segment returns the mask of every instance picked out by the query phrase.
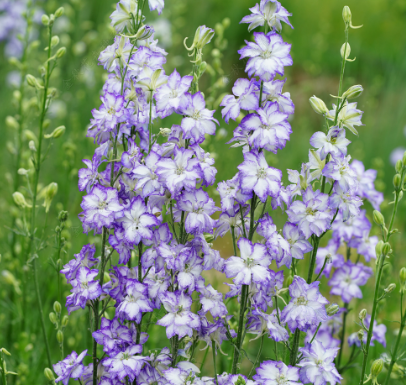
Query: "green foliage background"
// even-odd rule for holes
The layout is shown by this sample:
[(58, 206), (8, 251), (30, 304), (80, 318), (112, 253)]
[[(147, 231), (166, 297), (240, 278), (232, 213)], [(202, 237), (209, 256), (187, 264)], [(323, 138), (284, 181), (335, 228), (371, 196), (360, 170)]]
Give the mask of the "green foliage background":
[[(339, 50), (344, 39), (344, 27), (341, 16), (343, 5), (351, 6), (354, 25), (364, 24), (363, 28), (350, 31), (351, 58), (357, 61), (347, 64), (344, 88), (361, 83), (366, 91), (357, 101), (359, 108), (365, 112), (359, 138), (349, 135), (351, 156), (363, 161), (367, 168), (378, 168), (377, 188), (385, 193), (387, 199), (382, 206), (383, 213), (388, 214), (392, 188), (393, 167), (389, 162), (389, 155), (395, 147), (406, 146), (406, 127), (405, 48), (406, 2), (402, 0), (282, 0), (282, 4), (292, 15), (293, 31), (284, 25), (283, 36), (292, 46), (293, 67), (287, 68), (285, 91), (289, 91), (297, 108), (292, 123), (293, 134), (285, 149), (276, 156), (270, 155), (268, 160), (281, 170), (298, 169), (307, 158), (310, 135), (322, 127), (322, 120), (311, 109), (307, 99), (314, 94), (331, 104), (337, 91), (341, 60)], [(39, 224), (47, 226), (48, 246), (39, 256), (41, 290), (46, 316), (52, 309), (52, 304), (57, 298), (57, 274), (49, 262), (55, 253), (53, 237), (57, 214), (62, 209), (69, 211), (70, 218), (64, 236), (68, 242), (63, 259), (64, 264), (86, 243), (101, 241), (91, 235), (82, 235), (78, 216), (82, 194), (77, 191), (77, 170), (82, 167), (81, 159), (92, 157), (94, 145), (85, 135), (92, 109), (100, 106), (99, 96), (105, 77), (103, 69), (97, 66), (97, 56), (113, 39), (108, 17), (113, 10), (114, 2), (109, 0), (61, 1), (48, 0), (43, 4), (48, 14), (63, 4), (67, 17), (54, 30), (60, 30), (61, 45), (67, 46), (67, 53), (52, 79), (52, 85), (58, 88), (59, 96), (53, 110), (49, 131), (63, 123), (67, 128), (66, 134), (51, 146), (41, 176), (43, 186), (57, 181), (59, 190), (47, 219), (41, 214)], [(6, 347), (12, 354), (8, 367), (20, 374), (10, 382), (20, 384), (46, 384), (43, 371), (46, 364), (30, 269), (26, 264), (26, 256), (20, 255), (21, 244), (16, 244), (18, 258), (13, 258), (9, 247), (12, 216), (20, 216), (11, 200), (14, 159), (9, 150), (16, 134), (1, 124), (0, 156), (2, 181), (0, 185), (0, 251), (2, 255), (0, 269), (0, 347)], [(229, 83), (221, 92), (228, 92), (237, 77), (244, 77), (244, 63), (239, 61), (237, 51), (251, 35), (239, 21), (256, 2), (245, 0), (167, 0), (162, 17), (171, 21), (172, 44), (167, 47), (168, 54), (167, 72), (175, 68), (184, 75), (192, 70), (182, 43), (185, 36), (191, 40), (197, 27), (204, 24), (212, 28), (225, 18), (230, 18), (230, 25), (223, 35), (229, 43), (222, 54), (221, 66)], [(241, 158), (241, 151), (225, 144), (231, 137), (235, 124), (226, 125), (223, 120), (219, 126), (227, 130), (227, 138), (212, 139), (207, 149), (216, 154), (217, 181), (232, 177)], [(71, 315), (65, 334), (65, 354), (90, 347), (88, 315), (86, 311)], [(393, 261), (386, 269), (385, 283), (396, 282), (399, 268), (406, 265), (405, 237), (404, 233), (406, 210), (404, 201), (401, 205), (398, 227), (403, 233), (396, 237)], [(6, 86), (8, 73), (13, 70), (0, 48), (0, 101), (0, 122), (4, 122), (7, 115), (15, 115), (11, 86)], [(387, 340), (390, 349), (399, 317), (398, 294), (397, 290), (379, 312), (379, 322), (385, 322), (388, 327)], [(372, 278), (364, 289), (365, 299), (351, 303), (353, 310), (349, 319), (349, 331), (357, 331), (356, 316), (361, 308), (367, 307), (373, 286)], [(41, 27), (41, 47), (29, 57), (29, 73), (38, 75), (38, 67), (44, 58), (43, 45), (45, 33)], [(27, 278), (27, 312), (22, 322), (22, 296), (19, 291), (23, 278), (23, 267)], [(61, 358), (52, 324), (46, 319), (55, 363)], [(149, 347), (161, 346), (162, 328), (152, 328)], [(232, 254), (230, 239), (224, 238), (214, 245), (227, 257)], [(346, 373), (344, 384), (358, 384), (357, 367)], [(25, 128), (37, 133), (37, 118), (34, 113), (29, 119)], [(262, 359), (273, 357), (273, 346), (267, 341)], [(228, 369), (229, 357), (222, 357), (219, 361), (219, 373)], [(252, 357), (256, 355), (257, 345), (255, 341), (244, 347)], [(204, 59), (213, 64), (212, 43), (205, 51)], [(371, 350), (370, 358), (376, 358), (384, 350), (378, 345)], [(209, 75), (203, 75), (202, 90), (207, 90), (211, 81)], [(207, 276), (211, 280), (221, 284), (223, 279), (216, 276)], [(16, 280), (6, 280), (4, 271), (10, 272)], [(147, 22), (156, 18), (156, 13), (147, 13)], [(211, 374), (209, 359), (204, 369)], [(29, 154), (27, 150), (23, 156), (27, 165)], [(63, 287), (64, 295), (69, 294), (67, 285)], [(275, 221), (281, 221), (283, 217), (278, 214)], [(203, 351), (196, 361), (202, 361)], [(245, 363), (244, 372), (250, 366)]]

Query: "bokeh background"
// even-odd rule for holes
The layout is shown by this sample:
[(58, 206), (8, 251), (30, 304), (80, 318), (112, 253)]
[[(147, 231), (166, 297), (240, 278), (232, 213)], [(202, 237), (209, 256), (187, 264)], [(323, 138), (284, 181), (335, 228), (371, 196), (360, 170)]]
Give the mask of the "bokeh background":
[[(293, 66), (286, 69), (286, 83), (283, 91), (289, 91), (297, 109), (291, 121), (293, 133), (285, 149), (276, 156), (269, 155), (269, 162), (280, 169), (299, 169), (302, 162), (307, 160), (310, 136), (322, 127), (322, 119), (312, 111), (308, 98), (315, 94), (330, 105), (337, 92), (341, 59), (339, 51), (344, 41), (344, 26), (341, 15), (344, 4), (351, 7), (354, 25), (364, 24), (361, 29), (350, 30), (351, 57), (356, 61), (347, 63), (344, 88), (361, 83), (365, 91), (358, 100), (358, 108), (365, 111), (358, 138), (348, 133), (351, 142), (350, 151), (353, 157), (363, 161), (366, 167), (378, 169), (377, 189), (385, 193), (386, 198), (381, 210), (388, 215), (394, 171), (390, 159), (393, 149), (401, 147), (406, 148), (406, 63), (405, 48), (406, 2), (402, 0), (281, 0), (282, 4), (293, 15), (290, 19), (295, 29), (284, 26), (282, 35), (292, 46)], [(53, 326), (47, 317), (56, 298), (57, 274), (50, 261), (55, 255), (53, 235), (58, 211), (63, 209), (69, 211), (68, 229), (63, 234), (68, 243), (61, 262), (66, 263), (85, 243), (101, 241), (93, 236), (83, 236), (78, 218), (82, 194), (77, 190), (77, 170), (82, 167), (81, 159), (91, 157), (94, 149), (92, 141), (85, 136), (92, 109), (100, 106), (100, 93), (106, 74), (97, 64), (98, 53), (112, 42), (114, 35), (109, 25), (109, 17), (115, 5), (112, 0), (62, 1), (47, 0), (38, 4), (49, 14), (63, 4), (66, 13), (54, 26), (67, 52), (53, 75), (52, 83), (58, 90), (58, 98), (52, 105), (50, 113), (52, 128), (64, 124), (67, 132), (50, 147), (41, 176), (42, 186), (56, 181), (59, 189), (47, 218), (48, 246), (39, 256), (41, 289), (54, 363), (60, 359)], [(12, 202), (15, 132), (1, 123), (0, 158), (2, 168), (0, 188), (0, 254), (0, 347), (5, 347), (13, 354), (8, 366), (20, 374), (10, 383), (23, 384), (44, 384), (45, 355), (40, 334), (40, 324), (34, 296), (30, 268), (23, 257), (15, 259), (10, 251), (10, 225), (16, 212)], [(152, 22), (168, 54), (167, 73), (175, 68), (185, 76), (191, 71), (191, 64), (182, 43), (186, 36), (191, 41), (198, 26), (203, 24), (213, 28), (228, 17), (229, 23), (220, 42), (221, 56), (213, 55), (214, 41), (204, 50), (204, 59), (222, 75), (214, 80), (208, 73), (203, 76), (201, 87), (203, 92), (214, 95), (212, 104), (216, 109), (223, 93), (228, 92), (236, 79), (244, 76), (244, 62), (239, 61), (238, 50), (250, 36), (246, 25), (238, 23), (254, 4), (253, 0), (168, 0), (161, 16), (147, 12), (147, 22)], [(217, 181), (232, 178), (242, 158), (240, 149), (231, 149), (224, 143), (231, 138), (235, 123), (228, 125), (221, 121), (222, 134), (211, 140), (206, 149), (216, 155)], [(7, 116), (16, 114), (12, 95), (19, 80), (5, 55), (3, 42), (0, 46), (0, 122), (4, 122)], [(86, 311), (71, 315), (65, 334), (65, 352), (80, 351), (90, 346), (89, 319)], [(388, 349), (393, 342), (399, 316), (398, 292), (382, 305), (378, 320), (387, 324)], [(385, 283), (396, 282), (399, 268), (406, 265), (405, 233), (395, 238), (393, 263), (386, 268)], [(357, 331), (356, 316), (362, 307), (370, 308), (370, 297), (373, 286), (372, 278), (364, 290), (365, 296), (362, 301), (353, 301), (348, 331)], [(40, 47), (29, 56), (28, 72), (37, 75), (39, 66), (44, 57), (45, 30), (38, 24)], [(21, 328), (21, 281), (24, 268), (28, 278), (27, 301), (31, 309)], [(226, 258), (232, 253), (230, 240), (225, 237), (214, 244)], [(37, 117), (33, 114), (27, 118), (26, 128), (37, 133)], [(401, 231), (405, 228), (406, 209), (403, 201), (397, 226)], [(358, 384), (355, 366), (346, 376), (345, 384)], [(230, 357), (222, 357), (219, 364), (219, 373), (228, 368)], [(159, 343), (162, 330), (153, 329), (150, 339)], [(371, 351), (371, 357), (376, 357), (385, 350), (377, 345)], [(254, 342), (244, 347), (254, 356), (257, 348)], [(271, 356), (271, 345), (266, 342), (263, 359)], [(28, 135), (26, 135), (24, 159), (28, 163)], [(209, 276), (211, 280), (221, 284), (223, 277)], [(278, 214), (275, 219), (278, 224), (284, 218)], [(68, 294), (69, 287), (63, 286), (63, 294)], [(210, 374), (211, 366), (208, 362), (205, 368)], [(40, 216), (40, 223), (45, 223), (45, 216)], [(16, 243), (17, 255), (22, 246)], [(284, 170), (285, 183), (288, 176)]]

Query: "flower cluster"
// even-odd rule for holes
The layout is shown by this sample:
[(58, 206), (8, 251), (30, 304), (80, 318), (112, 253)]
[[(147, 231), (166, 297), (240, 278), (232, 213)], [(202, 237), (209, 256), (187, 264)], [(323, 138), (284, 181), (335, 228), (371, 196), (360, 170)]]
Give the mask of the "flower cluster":
[[(383, 197), (373, 189), (375, 174), (347, 154), (346, 128), (353, 132), (361, 123), (361, 112), (345, 99), (324, 114), (334, 123), (325, 133), (317, 132), (312, 136), (308, 162), (302, 164), (300, 171), (288, 170), (289, 185), (282, 185), (282, 171), (268, 165), (267, 154), (283, 150), (292, 132), (289, 118), (295, 110), (289, 93), (282, 90), (286, 80), (275, 79), (292, 63), (291, 46), (282, 40), (282, 21), (290, 26), (287, 11), (275, 0), (261, 0), (241, 22), (249, 23), (249, 31), (263, 25), (265, 32), (256, 32), (239, 52), (246, 65), (247, 78), (237, 79), (232, 90), (221, 102), (223, 119), (239, 121), (231, 139), (232, 147), (242, 146), (244, 159), (233, 178), (218, 183), (219, 208), (206, 190), (215, 184), (216, 171), (213, 157), (203, 149), (206, 137), (215, 134), (218, 122), (206, 105), (204, 94), (198, 91), (202, 49), (213, 37), (214, 31), (204, 26), (198, 28), (191, 50), (198, 51), (192, 75), (183, 76), (175, 70), (170, 74), (165, 73), (166, 53), (154, 38), (154, 30), (143, 23), (144, 18), (137, 0), (121, 0), (111, 18), (117, 33), (114, 43), (100, 54), (99, 62), (109, 73), (101, 97), (102, 105), (95, 110), (87, 133), (98, 145), (92, 160), (84, 160), (86, 167), (79, 171), (79, 190), (85, 191), (79, 216), (85, 233), (102, 234), (101, 257), (95, 258), (95, 245), (87, 245), (61, 270), (72, 288), (66, 304), (70, 312), (88, 306), (94, 314), (93, 339), (103, 347), (104, 355), (100, 359), (94, 347), (92, 364), (83, 367), (76, 353), (54, 367), (60, 381), (78, 378), (88, 385), (96, 372), (99, 384), (118, 384), (136, 380), (137, 384), (240, 384), (237, 375), (244, 332), (285, 344), (291, 351), (291, 366), (277, 360), (262, 362), (253, 378), (259, 384), (337, 383), (341, 379), (333, 362), (338, 350), (335, 336), (340, 332), (336, 314), (325, 308), (329, 302), (319, 291), (320, 281), (313, 281), (313, 272), (330, 277), (331, 294), (340, 296), (344, 304), (362, 296), (361, 289), (373, 272), (360, 262), (352, 263), (351, 248), (367, 261), (374, 257), (375, 238), (369, 236), (371, 225), (361, 207), (364, 198), (377, 208)], [(226, 339), (235, 347), (232, 372), (213, 378), (200, 378), (200, 371), (193, 362), (197, 345), (201, 342), (213, 348), (215, 356)], [(164, 328), (170, 347), (147, 353), (148, 331), (151, 324)], [(213, 269), (230, 279), (225, 296), (205, 280), (203, 272)], [(234, 254), (228, 259), (222, 258), (211, 242), (228, 233), (232, 236)], [(310, 252), (312, 262), (308, 281), (297, 275), (296, 265)], [(225, 298), (240, 305), (238, 329), (233, 330)], [(269, 212), (280, 209), (288, 215), (286, 222), (279, 231)], [(176, 124), (155, 133), (154, 122), (171, 115)], [(162, 12), (163, 0), (149, 0), (150, 9)], [(326, 247), (319, 248), (320, 239), (331, 229), (332, 238)], [(306, 345), (299, 348), (300, 331), (307, 333)], [(290, 270), (289, 287), (284, 287), (284, 270)], [(347, 260), (339, 253), (342, 246), (347, 246)], [(286, 305), (284, 297), (288, 290), (290, 299)], [(296, 343), (288, 347), (291, 335)], [(218, 211), (219, 219), (211, 218)]]

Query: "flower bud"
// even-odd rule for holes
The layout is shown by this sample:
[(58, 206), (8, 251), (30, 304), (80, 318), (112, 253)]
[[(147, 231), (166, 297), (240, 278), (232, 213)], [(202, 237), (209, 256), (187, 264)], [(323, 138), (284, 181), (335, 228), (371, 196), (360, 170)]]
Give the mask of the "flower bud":
[(19, 175), (26, 176), (29, 174), (29, 170), (27, 170), (23, 168), (19, 168), (17, 172), (18, 172)]
[(328, 316), (332, 316), (336, 314), (337, 314), (340, 309), (340, 307), (336, 304), (332, 304), (326, 309), (327, 313)]
[(360, 85), (355, 85), (351, 87), (348, 90), (343, 93), (342, 98), (351, 99), (357, 98), (357, 97), (361, 95), (363, 91), (363, 87)]
[(381, 254), (382, 256), (382, 252), (384, 243), (382, 240), (380, 240), (375, 247), (376, 256), (378, 256), (378, 258)]
[(373, 213), (373, 219), (376, 224), (380, 226), (384, 226), (385, 225), (385, 221), (383, 216), (378, 210), (374, 210)]
[(64, 47), (60, 47), (62, 48), (59, 48), (56, 54), (56, 57), (59, 58), (63, 57), (64, 56), (66, 52), (66, 48)]
[(169, 137), (170, 133), (171, 133), (171, 129), (169, 128), (160, 128), (160, 135), (161, 135), (165, 137)]
[(44, 135), (45, 140), (46, 139), (53, 138), (57, 138), (61, 137), (64, 133), (66, 129), (65, 126), (60, 126), (56, 128), (55, 128), (53, 132), (50, 134)]
[(340, 50), (340, 54), (342, 58), (347, 59), (348, 59), (349, 56), (351, 52), (351, 48), (349, 44), (350, 43), (344, 43), (341, 48)]
[(62, 319), (62, 327), (66, 327), (67, 326), (69, 321), (69, 318), (66, 314)]
[(46, 187), (45, 193), (45, 197), (43, 206), (45, 207), (46, 212), (48, 212), (51, 205), (52, 200), (56, 194), (58, 190), (58, 186), (57, 183), (53, 182)]
[(360, 329), (357, 334), (359, 340), (362, 341), (363, 341), (363, 340), (365, 333), (363, 329)]
[(399, 190), (401, 188), (402, 178), (400, 174), (398, 173), (396, 174), (395, 175), (393, 179), (393, 184), (396, 190)]
[(345, 24), (350, 24), (351, 22), (352, 16), (350, 8), (348, 6), (344, 6), (342, 13), (343, 20)]
[(44, 374), (47, 379), (47, 380), (52, 381), (56, 380), (55, 379), (55, 378), (51, 369), (47, 368), (44, 369)]
[(406, 150), (403, 156), (402, 161), (403, 167), (406, 167)]
[(37, 81), (35, 77), (29, 74), (27, 74), (26, 77), (27, 84), (32, 87), (36, 87), (37, 85)]
[(359, 318), (360, 320), (364, 320), (365, 319), (367, 314), (367, 310), (366, 309), (362, 309), (359, 314)]
[(286, 287), (289, 287), (293, 282), (294, 277), (291, 275), (289, 275), (286, 280)]
[(383, 368), (384, 362), (382, 359), (378, 359), (374, 361), (371, 367), (371, 375), (375, 378), (380, 374)]
[(58, 45), (60, 40), (58, 36), (57, 37), (56, 35), (52, 37), (51, 40), (51, 47), (56, 47), (54, 46)]
[(51, 323), (56, 324), (57, 324), (58, 320), (57, 322), (57, 317), (55, 313), (54, 312), (50, 312), (49, 314), (49, 318), (51, 322)]
[(32, 206), (27, 203), (24, 196), (19, 192), (14, 192), (12, 196), (13, 196), (13, 199), (16, 205), (20, 207), (21, 208), (30, 207)]
[(44, 14), (43, 16), (42, 14), (41, 20), (44, 26), (48, 26), (49, 24), (49, 18), (48, 16)]
[(135, 35), (131, 37), (137, 40), (146, 40), (153, 35), (154, 31), (155, 30), (151, 27), (147, 25), (145, 25), (141, 27)]
[(391, 249), (391, 245), (388, 243), (384, 243), (382, 250), (382, 254), (385, 256), (387, 256), (392, 251)]
[(53, 307), (54, 311), (58, 314), (62, 313), (61, 312), (61, 304), (57, 301), (55, 301)]
[(0, 351), (8, 356), (11, 356), (11, 352), (10, 354), (7, 349), (3, 348), (1, 348)]
[(64, 335), (62, 331), (63, 330), (58, 330), (57, 333), (57, 335), (56, 335), (58, 343), (62, 344), (64, 339)]
[(36, 152), (37, 150), (35, 144), (36, 143), (32, 140), (30, 141), (29, 142), (29, 148), (32, 152)]
[(13, 117), (11, 116), (7, 116), (5, 122), (6, 122), (6, 126), (11, 129), (18, 130), (19, 126), (19, 124), (17, 120)]
[(214, 30), (205, 26), (199, 26), (196, 31), (193, 44), (197, 49), (201, 49), (207, 44), (211, 41), (215, 33)]
[(397, 173), (401, 173), (403, 166), (402, 160), (400, 159), (396, 162), (395, 166), (395, 170)]
[(320, 99), (315, 96), (312, 96), (309, 100), (311, 105), (313, 109), (317, 114), (324, 115), (328, 113), (328, 110), (323, 100)]
[(63, 210), (59, 213), (58, 218), (58, 220), (61, 222), (65, 222), (68, 218), (68, 212)]
[(406, 283), (406, 269), (404, 266), (400, 271), (399, 276), (401, 285), (405, 285)]
[(57, 18), (61, 17), (64, 13), (64, 7), (60, 7), (60, 9), (59, 7), (55, 13), (55, 18)]
[(396, 284), (392, 283), (385, 289), (384, 288), (384, 292), (387, 294), (390, 294), (392, 292), (396, 289)]

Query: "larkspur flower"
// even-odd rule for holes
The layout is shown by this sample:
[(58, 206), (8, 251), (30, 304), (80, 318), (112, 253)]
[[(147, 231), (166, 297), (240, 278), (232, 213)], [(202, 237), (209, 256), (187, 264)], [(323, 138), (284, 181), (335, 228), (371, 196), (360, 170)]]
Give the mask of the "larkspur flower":
[(123, 32), (124, 29), (127, 28), (127, 30), (131, 31), (133, 21), (137, 16), (138, 2), (135, 0), (122, 0), (116, 5), (116, 9), (110, 16), (111, 20), (111, 24), (115, 29), (117, 33)]
[(199, 299), (202, 306), (201, 311), (200, 309), (199, 314), (204, 314), (210, 312), (213, 317), (221, 317), (226, 316), (228, 312), (226, 307), (223, 302), (223, 295), (212, 287), (210, 284), (206, 286), (204, 284), (200, 284), (198, 290), (200, 294)]
[(284, 74), (284, 67), (292, 65), (293, 62), (289, 52), (290, 52), (291, 45), (282, 41), (282, 37), (277, 32), (271, 32), (266, 35), (263, 33), (254, 33), (254, 37), (255, 43), (246, 41), (247, 45), (237, 52), (241, 55), (240, 59), (249, 58), (246, 66), (246, 70), (250, 77), (254, 76), (259, 76), (261, 80), (268, 81), (272, 80), (276, 74), (283, 76)]
[(155, 265), (157, 272), (161, 270), (164, 266), (164, 260), (162, 256), (161, 248), (168, 250), (170, 244), (173, 238), (173, 236), (169, 229), (168, 223), (162, 223), (158, 228), (153, 231), (153, 235), (151, 240), (145, 240), (144, 243), (146, 246), (150, 246), (142, 255), (142, 259), (141, 259), (143, 267), (149, 268), (151, 266)]
[(373, 273), (371, 268), (366, 266), (361, 263), (354, 264), (350, 261), (348, 261), (337, 269), (335, 271), (330, 279), (329, 284), (332, 288), (329, 294), (341, 296), (343, 302), (348, 303), (354, 298), (362, 298), (362, 293), (360, 286), (365, 285)]
[(182, 101), (178, 111), (185, 116), (182, 120), (181, 125), (185, 139), (192, 139), (194, 142), (199, 143), (203, 142), (206, 134), (214, 135), (216, 130), (216, 122), (218, 125), (218, 121), (213, 117), (214, 111), (211, 111), (205, 108), (206, 104), (203, 96), (200, 91), (193, 95), (186, 93)]
[[(291, 258), (299, 259), (303, 259), (305, 254), (309, 252), (313, 249), (312, 245), (306, 240), (304, 234), (300, 231), (298, 227), (292, 223), (286, 222), (283, 228), (283, 235), (284, 239), (288, 242), (289, 246), (289, 251), (286, 252), (285, 258), (289, 258), (291, 262)], [(285, 266), (289, 266), (289, 262), (285, 262)]]
[(314, 147), (320, 150), (320, 157), (323, 161), (329, 153), (334, 156), (347, 155), (347, 147), (351, 142), (345, 138), (345, 130), (338, 127), (331, 127), (327, 135), (323, 132), (317, 132), (313, 134), (310, 140), (310, 144)]
[(282, 93), (282, 89), (287, 79), (283, 80), (275, 80), (263, 83), (263, 98), (264, 102), (268, 101), (277, 103), (280, 112), (290, 115), (294, 113), (295, 107), (290, 97), (290, 93), (286, 92)]
[(132, 175), (139, 180), (138, 181), (135, 186), (135, 190), (142, 189), (142, 197), (145, 198), (148, 196), (161, 189), (161, 184), (158, 180), (158, 176), (155, 172), (157, 168), (157, 165), (160, 159), (159, 155), (152, 150), (144, 159), (145, 164), (138, 164), (132, 171)]
[(153, 235), (151, 228), (160, 224), (160, 221), (153, 215), (149, 213), (148, 209), (145, 205), (144, 200), (140, 197), (134, 197), (131, 201), (129, 207), (123, 211), (123, 216), (119, 220), (123, 227), (125, 233), (125, 237), (128, 242), (138, 244), (144, 239), (151, 240)]
[(180, 338), (186, 336), (192, 337), (193, 333), (193, 330), (198, 330), (200, 327), (200, 320), (197, 315), (191, 312), (192, 298), (183, 292), (175, 291), (177, 292), (167, 292), (160, 297), (165, 309), (168, 313), (162, 318), (157, 321), (158, 325), (166, 327), (166, 334), (168, 338), (170, 338), (176, 335)]
[(378, 236), (370, 236), (370, 231), (371, 230), (367, 229), (362, 232), (362, 237), (355, 237), (350, 240), (348, 244), (349, 247), (357, 249), (357, 253), (364, 256), (366, 262), (370, 262), (370, 260), (376, 258), (376, 253), (375, 248), (378, 242)]
[(293, 28), (288, 19), (288, 16), (292, 16), (287, 11), (278, 1), (274, 0), (261, 0), (260, 4), (256, 4), (253, 8), (250, 8), (251, 14), (244, 17), (241, 21), (241, 23), (249, 23), (248, 32), (260, 26), (264, 26), (265, 23), (268, 24), (269, 28), (280, 32), (282, 28), (281, 22), (284, 22)]
[(299, 376), (299, 368), (294, 367), (285, 365), (282, 361), (265, 361), (256, 369), (256, 373), (252, 378), (260, 385), (278, 385), (282, 384), (287, 385), (300, 385)]
[(279, 193), (281, 185), (282, 172), (279, 170), (272, 167), (268, 166), (263, 152), (258, 154), (252, 152), (244, 153), (244, 162), (238, 166), (240, 173), (240, 185), (241, 189), (244, 194), (250, 194), (253, 190), (262, 202), (265, 202), (269, 196), (276, 198)]
[(351, 168), (349, 163), (352, 156), (336, 155), (338, 156), (333, 156), (331, 160), (326, 164), (322, 172), (325, 177), (333, 179), (341, 188), (345, 192), (351, 189), (356, 189), (357, 185), (357, 181), (355, 172)]
[(75, 278), (78, 270), (82, 266), (86, 267), (90, 269), (97, 264), (97, 259), (94, 257), (96, 249), (95, 245), (91, 244), (87, 244), (82, 247), (80, 253), (74, 255), (76, 258), (68, 262), (68, 264), (64, 265), (62, 270), (60, 272), (65, 275), (68, 282)]
[(95, 339), (98, 344), (103, 345), (103, 351), (109, 354), (112, 353), (116, 353), (121, 350), (121, 347), (127, 344), (132, 344), (133, 340), (132, 339), (131, 333), (127, 326), (120, 324), (117, 318), (110, 320), (103, 317), (101, 321), (100, 329), (92, 333), (93, 338)]
[(251, 316), (249, 317), (247, 325), (248, 325), (247, 332), (252, 334), (256, 334), (259, 336), (256, 339), (264, 335), (268, 334), (270, 338), (277, 342), (283, 341), (287, 341), (289, 339), (289, 335), (287, 331), (283, 325), (280, 325), (277, 315), (277, 310), (275, 309), (271, 314), (267, 314), (258, 309), (251, 312)]
[(135, 280), (130, 280), (126, 285), (123, 301), (117, 306), (117, 312), (119, 319), (126, 320), (135, 321), (139, 324), (142, 318), (142, 313), (147, 312), (153, 312), (153, 304), (148, 297), (148, 289), (146, 285)]
[[(341, 244), (340, 240), (333, 238), (329, 240), (329, 241), (326, 247), (319, 247), (317, 251), (316, 258), (316, 264), (315, 273), (318, 274), (324, 266), (324, 271), (323, 269), (322, 275), (329, 277), (331, 272), (332, 268), (337, 268), (341, 267), (344, 263), (344, 256), (338, 252), (339, 248)], [(326, 263), (326, 258), (328, 259)]]
[[(377, 321), (374, 319), (374, 324), (373, 331), (371, 339), (371, 346), (374, 346), (374, 341), (378, 342), (384, 347), (386, 347), (386, 333), (387, 329), (386, 325), (382, 324), (378, 325)], [(353, 346), (354, 344), (358, 347), (361, 347), (361, 341), (359, 340), (358, 333), (356, 332), (351, 334), (348, 338), (348, 342), (349, 346)], [(367, 314), (363, 322), (366, 328), (370, 328), (371, 315)], [(363, 342), (364, 346), (367, 342), (367, 333), (364, 333)]]
[(320, 342), (315, 341), (311, 344), (306, 344), (305, 348), (299, 348), (300, 352), (302, 353), (304, 358), (298, 365), (300, 368), (300, 378), (303, 383), (312, 383), (316, 385), (324, 385), (328, 383), (331, 385), (335, 385), (336, 383), (340, 383), (342, 378), (338, 372), (334, 364), (334, 359), (336, 356), (339, 348), (332, 348), (330, 349), (324, 348)]
[(241, 78), (237, 79), (232, 89), (234, 95), (226, 95), (220, 104), (220, 106), (226, 107), (222, 111), (222, 116), (227, 123), (229, 123), (229, 119), (236, 120), (240, 114), (240, 109), (247, 110), (255, 110), (258, 106), (259, 98), (256, 92), (258, 88), (254, 81), (246, 79)]
[(103, 361), (103, 365), (107, 368), (109, 373), (116, 378), (122, 381), (127, 377), (132, 381), (139, 375), (142, 367), (149, 359), (148, 357), (144, 357), (138, 354), (142, 354), (142, 345), (133, 345), (118, 353), (114, 356), (106, 359)]
[(264, 245), (260, 244), (252, 244), (252, 242), (242, 237), (237, 243), (240, 250), (241, 255), (240, 257), (234, 256), (230, 257), (225, 263), (224, 273), (226, 274), (227, 278), (234, 278), (234, 283), (239, 285), (243, 284), (248, 285), (252, 282), (258, 283), (260, 284), (269, 282), (270, 276), (268, 269), (271, 260)]
[(109, 46), (103, 51), (100, 54), (99, 58), (99, 62), (103, 67), (111, 72), (115, 71), (120, 69), (120, 66), (126, 66), (132, 47), (132, 46), (128, 38), (121, 36), (116, 36), (113, 44)]
[(303, 202), (299, 201), (294, 201), (287, 211), (290, 222), (297, 225), (307, 239), (313, 234), (320, 236), (324, 232), (329, 229), (333, 215), (328, 205), (329, 201), (328, 195), (320, 192), (319, 190), (313, 191), (313, 189), (309, 186), (303, 194)]
[(80, 191), (86, 190), (88, 194), (91, 190), (92, 186), (97, 182), (98, 175), (98, 168), (103, 161), (101, 159), (96, 153), (91, 160), (85, 159), (82, 160), (88, 168), (86, 169), (84, 168), (79, 170), (78, 174), (79, 178), (78, 186)]
[(360, 197), (354, 194), (354, 191), (350, 190), (344, 191), (339, 184), (335, 184), (333, 190), (334, 191), (329, 200), (329, 204), (332, 209), (339, 209), (341, 212), (343, 221), (347, 221), (351, 217), (357, 216), (361, 210), (359, 208), (363, 203)]
[(320, 294), (318, 286), (321, 283), (317, 281), (310, 284), (307, 284), (305, 280), (299, 276), (295, 276), (293, 281), (289, 288), (289, 292), (291, 300), (287, 306), (282, 311), (281, 316), (281, 320), (287, 323), (292, 332), (296, 330), (297, 328), (302, 331), (306, 331), (311, 327), (327, 320), (327, 314), (324, 306), (329, 302)]
[(82, 362), (84, 358), (87, 354), (87, 349), (79, 355), (74, 351), (63, 360), (54, 365), (53, 364), (53, 368), (58, 377), (54, 382), (61, 382), (65, 385), (68, 385), (70, 378), (77, 379), (83, 374), (84, 370), (84, 366)]
[[(347, 101), (338, 113), (338, 119), (337, 119), (339, 127), (344, 127), (349, 129), (353, 134), (358, 135), (358, 133), (355, 126), (363, 125), (361, 121), (362, 116), (363, 112), (360, 110), (356, 109), (358, 103), (349, 103)], [(333, 109), (326, 115), (329, 120), (334, 120), (336, 115), (337, 106), (333, 104)]]

